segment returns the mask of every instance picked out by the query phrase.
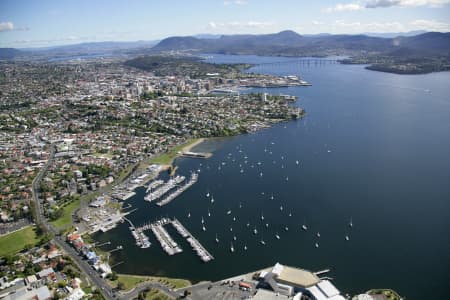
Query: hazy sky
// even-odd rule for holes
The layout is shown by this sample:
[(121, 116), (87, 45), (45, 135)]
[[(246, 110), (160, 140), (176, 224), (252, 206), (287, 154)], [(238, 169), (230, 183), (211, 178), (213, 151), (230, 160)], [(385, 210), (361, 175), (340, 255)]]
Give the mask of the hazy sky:
[(0, 0), (0, 47), (29, 47), (68, 44), (92, 41), (120, 41), (153, 40), (175, 35), (190, 35), (202, 33), (227, 34), (242, 33), (270, 33), (290, 29), (302, 34), (323, 33), (399, 32), (415, 30), (442, 31), (450, 32), (450, 0), (307, 0), (202, 0), (196, 1), (182, 0), (148, 1), (140, 0), (21, 0)]

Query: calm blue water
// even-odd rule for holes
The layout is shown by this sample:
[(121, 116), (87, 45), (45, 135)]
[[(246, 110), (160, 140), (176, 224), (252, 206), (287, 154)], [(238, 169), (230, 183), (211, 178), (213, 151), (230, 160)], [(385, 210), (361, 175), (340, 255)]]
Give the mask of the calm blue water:
[[(450, 161), (450, 72), (408, 76), (367, 71), (363, 67), (334, 64), (307, 64), (291, 58), (244, 56), (214, 56), (211, 60), (218, 63), (245, 62), (256, 64), (250, 71), (278, 75), (298, 74), (314, 86), (271, 89), (266, 92), (299, 95), (298, 105), (306, 109), (307, 115), (301, 120), (280, 124), (257, 133), (225, 139), (210, 140), (198, 148), (215, 152), (209, 160), (178, 159), (179, 173), (187, 174), (192, 170), (201, 169), (199, 182), (167, 206), (160, 208), (143, 201), (143, 188), (128, 202), (140, 209), (129, 216), (136, 225), (164, 216), (176, 216), (203, 244), (216, 257), (212, 263), (202, 264), (178, 234), (172, 235), (184, 249), (184, 253), (171, 257), (167, 256), (149, 232), (153, 245), (148, 249), (137, 248), (126, 224), (95, 238), (123, 245), (125, 250), (114, 254), (114, 262), (126, 261), (115, 268), (117, 272), (162, 275), (200, 280), (215, 280), (262, 268), (278, 262), (315, 271), (329, 267), (336, 286), (344, 292), (353, 294), (377, 287), (391, 287), (409, 299), (446, 299), (450, 290)], [(229, 249), (234, 234), (237, 238), (233, 255)], [(216, 202), (211, 205), (206, 192), (212, 193)], [(201, 231), (201, 217), (205, 218), (206, 232)], [(255, 236), (251, 232), (256, 224), (259, 233)], [(310, 228), (305, 232), (300, 229), (304, 223)], [(218, 246), (214, 241), (216, 232), (220, 240)], [(352, 217), (354, 227), (349, 229), (348, 223)], [(260, 244), (261, 239), (266, 241), (266, 247)], [(275, 238), (276, 232), (281, 236), (280, 241)], [(242, 250), (245, 244), (249, 251)], [(345, 242), (345, 235), (351, 238)]]

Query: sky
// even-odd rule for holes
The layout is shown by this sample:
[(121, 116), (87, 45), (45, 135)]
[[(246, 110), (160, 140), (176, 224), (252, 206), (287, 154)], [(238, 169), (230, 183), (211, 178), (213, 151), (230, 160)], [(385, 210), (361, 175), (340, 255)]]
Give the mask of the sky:
[(200, 34), (241, 34), (246, 33), (257, 34), (278, 32), (284, 30), (293, 30), (301, 34), (315, 34), (320, 33), (343, 34), (401, 32), (420, 30), (450, 32), (450, 0), (266, 0), (164, 0), (160, 1), (146, 0), (0, 0), (0, 47), (12, 47), (16, 48), (41, 47), (89, 42), (114, 41), (158, 40), (171, 36), (182, 36)]

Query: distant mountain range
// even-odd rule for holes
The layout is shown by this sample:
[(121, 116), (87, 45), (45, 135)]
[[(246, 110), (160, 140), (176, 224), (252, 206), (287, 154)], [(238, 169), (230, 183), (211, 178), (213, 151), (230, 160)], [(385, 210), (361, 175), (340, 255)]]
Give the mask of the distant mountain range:
[(450, 50), (450, 33), (429, 32), (411, 36), (400, 36), (393, 38), (386, 38), (363, 35), (313, 35), (303, 36), (289, 30), (273, 34), (255, 35), (226, 35), (216, 38), (178, 37), (170, 37), (163, 40), (153, 47), (152, 51), (188, 50), (213, 53), (236, 54), (276, 55), (285, 56), (306, 56), (345, 55), (360, 55), (364, 53), (390, 54), (403, 53), (410, 55), (442, 55), (449, 56)]

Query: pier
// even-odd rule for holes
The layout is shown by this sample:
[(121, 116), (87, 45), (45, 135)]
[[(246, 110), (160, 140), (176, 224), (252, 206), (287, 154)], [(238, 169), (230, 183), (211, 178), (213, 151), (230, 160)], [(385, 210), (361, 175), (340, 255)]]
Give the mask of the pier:
[(170, 194), (165, 198), (156, 204), (159, 206), (162, 206), (167, 204), (169, 203), (178, 196), (190, 187), (195, 183), (197, 182), (198, 178), (198, 174), (196, 173), (192, 173), (190, 180), (184, 185), (180, 187), (174, 192)]
[(174, 255), (183, 251), (179, 245), (175, 242), (163, 226), (171, 223), (178, 233), (190, 244), (192, 248), (203, 262), (208, 262), (214, 259), (214, 258), (201, 244), (176, 218), (172, 219), (167, 218), (163, 218), (155, 222), (144, 224), (145, 225), (136, 228), (130, 220), (126, 219), (130, 224), (130, 229), (133, 235), (137, 241), (141, 240), (143, 235), (146, 237), (144, 233), (145, 230), (151, 230), (161, 245), (162, 249), (169, 255)]
[(185, 151), (181, 152), (181, 155), (186, 157), (195, 158), (208, 158), (212, 156), (212, 153), (204, 152), (198, 152)]
[(142, 248), (146, 248), (150, 247), (151, 243), (149, 242), (149, 238), (146, 236), (142, 230), (137, 230), (134, 225), (130, 220), (125, 217), (122, 218), (127, 221), (130, 225), (130, 227), (129, 228), (132, 234), (136, 241), (136, 245)]
[(168, 192), (173, 189), (179, 184), (185, 180), (185, 176), (177, 176), (169, 180), (163, 185), (154, 191), (151, 192), (147, 194), (143, 199), (150, 202), (156, 200), (161, 197)]

